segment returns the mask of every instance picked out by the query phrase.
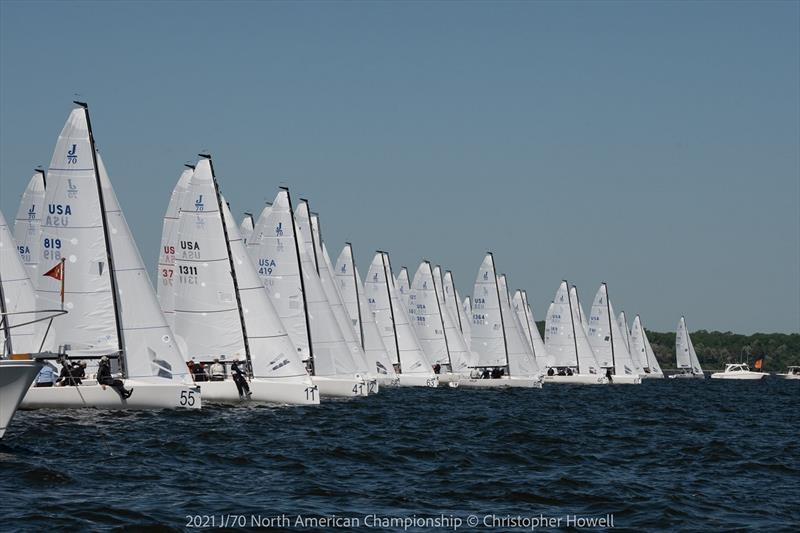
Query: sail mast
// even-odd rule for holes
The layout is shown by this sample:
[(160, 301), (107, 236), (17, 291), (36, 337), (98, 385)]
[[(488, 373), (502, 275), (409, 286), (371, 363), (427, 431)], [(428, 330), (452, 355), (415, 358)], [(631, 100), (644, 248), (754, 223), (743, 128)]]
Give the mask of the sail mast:
[(440, 319), (442, 328), (442, 332), (444, 337), (446, 350), (451, 372), (453, 367), (447, 337), (441, 305), (439, 301), (438, 294), (436, 287), (435, 280), (431, 266), (429, 261), (425, 260), (425, 264), (428, 266), (434, 286), (433, 291), (435, 296)]
[(496, 289), (498, 300), (499, 311), (501, 323), (501, 328), (503, 333), (504, 349), (506, 362), (506, 366), (508, 371), (508, 376), (511, 377), (510, 365), (509, 362), (507, 341), (503, 315), (502, 310), (502, 305), (500, 299), (499, 285), (497, 281), (497, 277), (496, 273), (495, 264), (492, 252), (486, 252), (491, 257), (492, 261), (493, 274), (493, 278)]
[(608, 294), (608, 290), (606, 282), (601, 283), (606, 289), (605, 297), (606, 299), (607, 312), (609, 324), (609, 335), (611, 347), (612, 357), (612, 368), (615, 374), (616, 373), (615, 352), (614, 345), (613, 330), (611, 321), (612, 321), (610, 306), (610, 299)]
[[(577, 373), (580, 374), (580, 360), (578, 350), (576, 333), (575, 328), (574, 313), (572, 309), (571, 302), (571, 296), (570, 291), (569, 284), (567, 280), (563, 280), (563, 282), (567, 288), (567, 295), (568, 303), (570, 311), (570, 317), (572, 328), (573, 338), (575, 349), (576, 361), (576, 365)], [(576, 290), (576, 303), (580, 310), (580, 305), (577, 299), (577, 288)]]
[(528, 306), (527, 298), (527, 294), (525, 290), (522, 290), (521, 292), (523, 307), (523, 312), (525, 316), (529, 337), (534, 358), (536, 357), (535, 350), (535, 346), (533, 342), (532, 331), (530, 321), (527, 310)]
[(230, 240), (224, 213), (223, 203), (215, 173), (213, 162), (210, 154), (200, 154), (198, 156), (208, 160), (211, 171), (219, 215), (221, 222), (226, 248), (229, 266), (232, 279), (242, 333), (245, 350), (245, 356), (247, 361), (248, 373), (252, 378), (252, 365), (250, 348), (241, 300), (240, 291), (230, 244)]
[(287, 201), (289, 206), (291, 229), (295, 246), (298, 266), (305, 319), (306, 330), (309, 352), (309, 358), (311, 362), (312, 376), (316, 371), (314, 361), (314, 354), (308, 308), (300, 250), (297, 235), (294, 215), (289, 188), (281, 186), (280, 189), (286, 191), (287, 195)]
[(391, 275), (391, 266), (389, 263), (389, 273), (387, 276), (386, 266), (387, 268), (385, 252), (381, 251), (378, 251), (381, 255), (388, 298), (393, 330), (397, 354), (397, 364), (401, 365), (399, 345), (395, 318), (391, 295), (391, 291), (389, 285), (389, 278)]
[(113, 259), (113, 254), (111, 243), (104, 197), (100, 176), (95, 142), (88, 109), (88, 105), (86, 102), (74, 101), (74, 103), (83, 109), (87, 123), (87, 127), (99, 200), (105, 245), (106, 249), (106, 260), (108, 265), (115, 319), (118, 347), (120, 369), (125, 376), (126, 374), (125, 353), (125, 346), (121, 321), (121, 312), (118, 299), (118, 289)]
[[(9, 355), (13, 353), (12, 342), (11, 338), (9, 318), (7, 314), (7, 310), (2, 279), (2, 274), (0, 271), (0, 322), (3, 327), (5, 339), (4, 344), (7, 348), (7, 352)], [(3, 356), (3, 351), (0, 351), (0, 356)]]
[(309, 204), (308, 200), (300, 198), (300, 202), (306, 204), (306, 209), (308, 213), (308, 225), (309, 232), (311, 236), (311, 241), (313, 253), (314, 261), (318, 276), (320, 272), (319, 265), (319, 259), (318, 261), (316, 246), (313, 229), (311, 225), (311, 213)]
[(362, 349), (365, 349), (365, 344), (363, 323), (360, 298), (358, 289), (359, 281), (356, 272), (353, 248), (351, 243), (345, 242), (346, 245), (350, 253), (351, 267), (356, 299), (356, 305), (358, 316), (360, 337)]

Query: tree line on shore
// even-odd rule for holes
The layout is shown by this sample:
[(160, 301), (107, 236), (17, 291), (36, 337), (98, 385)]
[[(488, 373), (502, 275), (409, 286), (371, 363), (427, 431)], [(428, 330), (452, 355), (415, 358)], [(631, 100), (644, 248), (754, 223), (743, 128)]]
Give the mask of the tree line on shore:
[[(789, 366), (800, 366), (800, 334), (770, 333), (758, 333), (747, 335), (715, 331), (699, 330), (690, 333), (691, 338), (700, 362), (704, 369), (723, 369), (726, 363), (748, 362), (752, 368), (754, 360), (763, 357), (763, 370), (770, 372), (783, 372)], [(657, 359), (662, 368), (667, 369), (675, 368), (675, 332), (663, 333), (645, 330)], [(543, 337), (545, 322), (541, 321), (537, 325)]]

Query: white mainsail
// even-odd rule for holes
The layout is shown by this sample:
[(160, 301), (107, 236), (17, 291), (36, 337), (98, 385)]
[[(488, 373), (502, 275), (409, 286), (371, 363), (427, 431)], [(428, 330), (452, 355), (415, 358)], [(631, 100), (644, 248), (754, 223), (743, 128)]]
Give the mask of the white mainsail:
[(506, 367), (509, 363), (508, 352), (503, 325), (503, 320), (500, 302), (500, 296), (492, 253), (487, 253), (479, 269), (473, 289), (471, 334), (471, 348), (478, 356), (476, 367)]
[[(81, 107), (72, 111), (59, 137), (47, 175), (48, 181), (44, 203), (47, 207), (42, 224), (41, 268), (50, 270), (63, 256), (66, 260), (65, 307), (69, 312), (58, 320), (53, 341), (72, 357), (93, 356), (121, 353), (123, 376), (144, 381), (166, 381), (191, 383), (186, 366), (160, 309), (137, 248), (119, 205), (99, 154), (93, 154), (88, 123), (88, 109)], [(60, 307), (60, 281), (42, 276), (37, 287), (45, 308)]]
[(410, 280), (407, 267), (402, 266), (396, 280), (396, 286), (400, 300), (407, 310), (411, 310), (411, 299)]
[(339, 291), (346, 309), (359, 338), (370, 368), (380, 376), (384, 376), (392, 379), (396, 378), (394, 369), (375, 323), (375, 319), (366, 299), (364, 287), (354, 262), (352, 247), (348, 242), (337, 259), (335, 270)]
[(644, 374), (644, 367), (639, 358), (638, 354), (633, 352), (630, 337), (630, 332), (627, 325), (627, 319), (624, 310), (618, 314), (617, 321), (618, 327), (624, 339), (626, 348), (627, 348), (635, 373), (642, 375)]
[(40, 236), (46, 184), (45, 170), (37, 169), (31, 178), (22, 196), (15, 221), (14, 230), (14, 235), (18, 252), (35, 288), (41, 273), (38, 268), (38, 262), (40, 257), (42, 244)]
[(254, 378), (306, 378), (307, 373), (267, 294), (244, 246), (243, 241), (225, 200), (219, 193), (210, 161), (204, 158), (198, 162), (184, 197), (180, 213), (177, 236), (180, 250), (176, 258), (175, 334), (185, 343), (187, 360), (209, 361), (217, 357), (222, 360), (247, 360)]
[[(443, 318), (440, 312), (433, 277), (432, 267), (428, 261), (423, 261), (418, 268), (413, 279), (413, 286), (406, 294), (409, 305), (409, 318), (419, 341), (430, 363), (450, 367), (450, 356), (444, 331)], [(398, 277), (398, 282), (402, 275)]]
[(433, 370), (409, 322), (409, 318), (405, 308), (401, 303), (395, 287), (388, 256), (385, 252), (377, 252), (373, 259), (365, 281), (365, 290), (370, 308), (374, 314), (376, 323), (382, 338), (392, 360), (400, 366), (400, 375), (419, 374), (434, 377)]
[(679, 322), (676, 334), (676, 345), (677, 365), (679, 369), (690, 369), (693, 374), (703, 375), (703, 371), (701, 367), (696, 353), (694, 348), (685, 322), (685, 318), (682, 316)]
[(177, 235), (178, 231), (178, 224), (181, 207), (194, 169), (194, 165), (187, 165), (178, 180), (172, 192), (168, 206), (163, 219), (161, 246), (159, 253), (157, 280), (157, 297), (162, 311), (170, 327), (174, 327), (174, 305), (176, 277), (175, 272), (175, 257), (178, 245)]
[(641, 322), (640, 316), (636, 315), (631, 327), (630, 338), (630, 342), (632, 355), (636, 356), (643, 366), (643, 371), (652, 375), (663, 375), (648, 340)]
[(35, 290), (21, 259), (15, 242), (1, 211), (0, 214), (0, 359), (14, 353), (29, 353), (38, 352), (41, 341), (41, 334), (35, 323), (25, 324), (36, 320), (37, 304)]

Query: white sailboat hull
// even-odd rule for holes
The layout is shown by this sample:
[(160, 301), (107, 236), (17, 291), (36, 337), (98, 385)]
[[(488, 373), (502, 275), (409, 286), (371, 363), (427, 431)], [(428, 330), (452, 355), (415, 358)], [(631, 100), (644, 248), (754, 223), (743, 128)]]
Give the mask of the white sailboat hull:
[(749, 371), (747, 372), (718, 372), (711, 375), (711, 379), (741, 380), (759, 380), (765, 378), (770, 374), (759, 372), (753, 372)]
[(318, 388), (321, 398), (330, 397), (334, 398), (368, 396), (369, 392), (368, 384), (362, 379), (358, 378), (332, 377), (321, 376), (312, 376), (312, 381)]
[(438, 373), (437, 376), (439, 384), (455, 384), (459, 383), (465, 377), (460, 374), (449, 372)]
[(594, 374), (574, 374), (572, 375), (561, 375), (545, 376), (544, 381), (549, 384), (551, 383), (556, 384), (587, 384), (591, 385), (602, 384), (608, 384), (607, 376)]
[(663, 373), (645, 373), (641, 375), (642, 379), (664, 379), (664, 376), (665, 377)]
[(432, 374), (401, 374), (398, 375), (399, 381), (399, 386), (406, 387), (430, 387), (434, 388), (439, 386), (440, 377)]
[(642, 380), (641, 376), (637, 375), (611, 375), (611, 384), (641, 384)]
[(271, 379), (254, 378), (248, 382), (251, 393), (250, 399), (244, 400), (240, 399), (237, 388), (233, 380), (198, 382), (204, 403), (239, 403), (256, 402), (291, 405), (318, 405), (320, 401), (318, 391), (310, 380)]
[(90, 380), (79, 386), (30, 387), (21, 405), (22, 409), (64, 409), (94, 407), (103, 409), (128, 410), (160, 409), (167, 408), (200, 409), (202, 401), (199, 387), (195, 385), (186, 385), (170, 383), (162, 384), (128, 379), (123, 381), (126, 390), (133, 388), (133, 393), (127, 400), (123, 400), (112, 387), (99, 385)]
[(705, 375), (702, 373), (697, 374), (691, 373), (681, 373), (677, 374), (673, 374), (668, 376), (670, 379), (690, 379), (694, 378), (701, 379), (705, 379)]
[(383, 375), (380, 375), (377, 379), (378, 384), (385, 387), (390, 386), (399, 386), (399, 376), (392, 377)]
[(42, 367), (36, 360), (1, 360), (0, 365), (0, 439), (1, 439), (28, 389)]
[(542, 388), (542, 380), (538, 378), (508, 377), (492, 378), (487, 379), (479, 378), (470, 378), (462, 379), (459, 383), (459, 387), (474, 388)]

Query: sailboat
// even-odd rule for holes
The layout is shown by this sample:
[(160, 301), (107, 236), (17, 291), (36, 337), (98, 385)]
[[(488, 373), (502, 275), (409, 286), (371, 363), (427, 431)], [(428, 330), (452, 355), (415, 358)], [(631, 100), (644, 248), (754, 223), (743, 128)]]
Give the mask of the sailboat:
[(20, 257), (13, 238), (2, 213), (0, 211), (0, 438), (1, 440), (13, 416), (31, 384), (43, 366), (42, 362), (30, 358), (28, 354), (38, 351), (39, 339), (35, 325), (35, 299), (34, 290)]
[(623, 335), (616, 320), (612, 305), (608, 296), (607, 284), (603, 282), (597, 292), (590, 312), (587, 331), (590, 344), (601, 368), (606, 369), (606, 374), (614, 384), (641, 384), (641, 378), (634, 366)]
[(307, 201), (301, 201), (296, 217), (297, 223), (302, 232), (309, 230), (308, 234), (303, 232), (304, 239), (309, 235), (317, 270), (324, 292), (347, 346), (350, 350), (358, 374), (366, 381), (368, 393), (375, 394), (379, 392), (379, 386), (376, 375), (371, 366), (367, 362), (366, 356), (360, 343), (356, 337), (355, 332), (334, 279), (333, 267), (325, 245), (322, 239), (320, 228), (319, 215), (314, 213), (309, 214)]
[[(413, 305), (408, 309), (409, 317), (418, 339), (440, 382), (457, 384), (462, 374), (469, 375), (468, 362), (469, 354), (462, 336), (453, 323), (452, 318), (441, 300), (435, 277), (435, 272), (429, 261), (425, 260), (420, 265), (415, 273), (409, 295), (409, 302)], [(438, 285), (441, 286), (441, 279)]]
[(643, 366), (644, 373), (643, 378), (664, 378), (664, 375), (659, 365), (641, 322), (640, 316), (636, 315), (632, 325), (630, 336), (631, 352), (637, 354)]
[(368, 303), (374, 315), (376, 324), (395, 367), (400, 386), (417, 386), (438, 387), (439, 381), (410, 323), (405, 306), (401, 303), (392, 273), (390, 261), (387, 252), (378, 251), (374, 257), (365, 280), (365, 289)]
[(39, 262), (42, 269), (50, 269), (63, 260), (63, 281), (41, 275), (37, 285), (42, 305), (56, 308), (61, 305), (61, 281), (64, 287), (63, 307), (68, 311), (54, 328), (54, 342), (69, 358), (93, 361), (103, 357), (109, 358), (112, 371), (119, 376), (130, 396), (126, 398), (111, 387), (86, 379), (82, 385), (46, 388), (31, 387), (22, 404), (25, 408), (63, 408), (96, 407), (115, 409), (201, 408), (200, 388), (194, 384), (158, 303), (132, 235), (120, 207), (100, 155), (96, 151), (87, 104), (75, 101), (78, 107), (71, 112), (59, 137), (47, 174), (48, 182), (43, 203), (46, 207), (41, 227), (42, 248)]
[(701, 367), (686, 326), (685, 319), (682, 315), (679, 321), (676, 334), (676, 351), (677, 367), (680, 372), (669, 376), (669, 378), (697, 378), (704, 379), (705, 375)]
[(460, 382), (460, 386), (473, 387), (541, 387), (541, 376), (531, 368), (532, 359), (528, 360), (522, 345), (524, 341), (514, 330), (511, 321), (515, 319), (510, 312), (507, 289), (501, 288), (495, 267), (493, 253), (487, 252), (481, 265), (475, 282), (473, 292), (471, 333), (472, 337), (471, 349), (478, 355), (471, 377)]
[(546, 348), (536, 325), (532, 310), (527, 298), (527, 293), (523, 290), (517, 290), (512, 300), (512, 305), (522, 328), (526, 340), (536, 361), (539, 368), (549, 368), (553, 366), (553, 362), (552, 358), (548, 356)]
[(443, 285), (444, 299), (446, 307), (457, 321), (461, 333), (466, 343), (467, 348), (470, 348), (471, 338), (471, 331), (470, 327), (471, 317), (471, 310), (467, 311), (466, 306), (461, 303), (466, 301), (462, 300), (455, 286), (452, 271), (447, 270), (443, 277)]
[(346, 243), (336, 262), (335, 273), (343, 303), (359, 339), (368, 363), (376, 374), (379, 383), (383, 385), (397, 385), (399, 380), (377, 327), (374, 316), (366, 299), (364, 286), (354, 260), (354, 255), (351, 243)]
[(46, 174), (43, 169), (37, 168), (30, 180), (22, 196), (15, 221), (14, 230), (14, 236), (19, 254), (31, 280), (35, 284), (39, 276), (38, 264), (41, 248), (41, 241), (40, 236), (43, 205), (46, 183)]
[(351, 397), (368, 395), (368, 382), (359, 374), (352, 356), (325, 294), (312, 253), (313, 247), (307, 245), (296, 221), (288, 188), (281, 187), (272, 205), (266, 206), (257, 220), (254, 231), (248, 242), (247, 249), (264, 286), (300, 357), (306, 364), (313, 381), (322, 397)]
[(195, 166), (187, 164), (173, 189), (167, 209), (163, 219), (161, 246), (159, 253), (158, 268), (156, 279), (158, 279), (156, 291), (160, 307), (169, 326), (174, 328), (174, 315), (175, 281), (177, 277), (175, 273), (175, 257), (178, 246), (178, 240), (177, 235), (180, 210), (190, 182)]
[(634, 372), (643, 377), (645, 377), (645, 373), (643, 364), (639, 359), (638, 352), (634, 352), (631, 348), (630, 332), (627, 325), (627, 318), (623, 309), (619, 314), (617, 320), (618, 327), (623, 337), (625, 346), (628, 351), (633, 366)]
[(601, 371), (588, 340), (580, 318), (581, 313), (576, 291), (570, 290), (568, 282), (564, 280), (560, 284), (553, 301), (547, 310), (544, 341), (548, 356), (551, 360), (545, 379), (547, 383), (591, 384), (608, 384), (608, 379)]
[[(182, 346), (185, 357), (195, 365), (217, 363), (223, 366), (225, 379), (198, 381), (205, 401), (235, 403), (248, 400), (262, 402), (300, 405), (319, 404), (319, 395), (286, 332), (250, 259), (231, 213), (220, 191), (210, 156), (203, 155), (196, 165), (182, 200), (177, 228), (177, 252), (175, 256), (175, 317), (173, 330)], [(245, 375), (251, 393), (240, 391), (232, 376), (234, 361)]]

